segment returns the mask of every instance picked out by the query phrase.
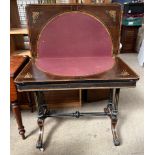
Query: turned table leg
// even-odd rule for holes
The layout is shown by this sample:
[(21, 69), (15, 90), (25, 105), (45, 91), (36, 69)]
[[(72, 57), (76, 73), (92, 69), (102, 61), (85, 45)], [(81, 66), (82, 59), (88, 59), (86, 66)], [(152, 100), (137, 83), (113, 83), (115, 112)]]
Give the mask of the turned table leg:
[(120, 143), (117, 133), (116, 128), (117, 122), (117, 118), (111, 118), (111, 128), (113, 136), (113, 141), (115, 146), (119, 146), (120, 144)]
[(39, 117), (37, 122), (39, 127), (39, 135), (38, 140), (36, 146), (36, 148), (40, 149), (40, 151), (44, 151), (43, 142), (44, 126), (44, 119), (41, 119)]
[(109, 104), (106, 106), (108, 107), (103, 110), (108, 113), (109, 113), (109, 116), (111, 120), (111, 129), (113, 137), (113, 141), (115, 146), (119, 146), (120, 144), (119, 138), (118, 137), (116, 128), (118, 120), (117, 116), (118, 114), (118, 108), (119, 94), (120, 90), (119, 88), (115, 89), (116, 88), (110, 90), (110, 97)]
[(25, 131), (22, 121), (20, 108), (18, 102), (18, 101), (14, 102), (11, 103), (13, 112), (18, 126), (19, 133), (22, 137), (22, 139), (25, 139)]
[(37, 121), (39, 129), (39, 135), (38, 140), (36, 146), (36, 148), (40, 150), (40, 151), (44, 151), (43, 141), (44, 127), (44, 121), (46, 117), (47, 110), (47, 106), (45, 102), (43, 92), (34, 92), (34, 96), (37, 109), (38, 113), (38, 121)]
[(113, 89), (112, 96), (112, 112), (111, 110), (112, 114), (110, 118), (111, 118), (111, 128), (113, 136), (114, 145), (117, 146), (121, 145), (120, 144), (119, 138), (118, 137), (116, 128), (118, 120), (117, 115), (118, 117), (118, 107), (119, 95), (120, 89), (116, 88), (118, 89)]

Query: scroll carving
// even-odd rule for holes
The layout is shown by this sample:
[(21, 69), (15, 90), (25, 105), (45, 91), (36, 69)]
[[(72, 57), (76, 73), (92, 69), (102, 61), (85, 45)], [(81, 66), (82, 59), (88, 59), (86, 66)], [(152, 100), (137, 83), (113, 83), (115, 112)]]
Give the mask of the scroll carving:
[(23, 77), (26, 78), (32, 78), (31, 72), (30, 74), (29, 72)]
[(126, 70), (122, 70), (121, 75), (122, 76), (129, 76), (130, 75)]
[(39, 16), (39, 12), (32, 12), (33, 23), (35, 24)]
[(112, 18), (113, 22), (116, 22), (116, 11), (114, 10), (106, 10), (106, 14), (110, 16)]

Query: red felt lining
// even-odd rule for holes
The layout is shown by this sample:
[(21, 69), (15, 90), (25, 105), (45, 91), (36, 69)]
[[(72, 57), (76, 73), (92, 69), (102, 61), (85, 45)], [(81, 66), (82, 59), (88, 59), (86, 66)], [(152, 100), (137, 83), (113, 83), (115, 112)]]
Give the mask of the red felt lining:
[(50, 21), (46, 25), (41, 32), (38, 41), (38, 57), (36, 61), (36, 65), (39, 69), (43, 71), (54, 75), (63, 76), (87, 76), (97, 74), (108, 70), (113, 67), (114, 61), (112, 58), (112, 41), (109, 33), (104, 25), (100, 22), (96, 18), (84, 13), (80, 12), (71, 12), (69, 13), (65, 13), (56, 17)]
[(114, 59), (111, 58), (113, 57), (80, 57), (78, 58), (46, 58), (38, 59), (36, 62), (36, 66), (37, 64), (38, 68), (45, 72), (50, 73), (57, 76), (67, 76), (65, 77), (74, 76), (79, 76), (80, 77), (92, 75), (99, 74), (108, 70), (112, 68), (114, 63)]

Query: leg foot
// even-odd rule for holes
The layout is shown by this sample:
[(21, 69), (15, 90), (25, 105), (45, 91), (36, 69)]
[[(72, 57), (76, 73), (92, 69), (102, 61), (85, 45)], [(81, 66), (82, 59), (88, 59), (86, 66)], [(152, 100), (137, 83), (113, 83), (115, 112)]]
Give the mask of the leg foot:
[(112, 121), (111, 128), (113, 137), (113, 141), (115, 146), (119, 146), (120, 144), (120, 143), (117, 133), (116, 129), (117, 121), (118, 120), (110, 120)]
[(43, 144), (43, 139), (44, 125), (44, 119), (38, 119), (39, 132), (39, 136), (36, 146), (36, 148), (40, 150), (40, 151), (44, 151)]
[(20, 108), (18, 104), (18, 101), (11, 103), (13, 112), (18, 126), (19, 134), (21, 135), (22, 139), (25, 139), (25, 131), (22, 121)]
[(120, 144), (120, 143), (118, 139), (115, 139), (114, 141), (114, 145), (117, 146), (121, 145)]
[(113, 141), (115, 146), (119, 146), (120, 144), (120, 143), (117, 133), (116, 129), (118, 118), (117, 120), (118, 110), (118, 105), (119, 95), (120, 89), (118, 88), (116, 89), (111, 89), (110, 92), (110, 97), (109, 102), (107, 106), (108, 107), (103, 110), (107, 113), (108, 113), (109, 116), (111, 120), (111, 129), (113, 137)]
[(39, 128), (39, 136), (36, 146), (36, 148), (40, 150), (40, 151), (44, 151), (43, 145), (43, 141), (44, 125), (44, 121), (46, 117), (44, 117), (47, 112), (47, 106), (45, 102), (43, 92), (35, 92), (34, 94), (34, 98), (35, 100), (38, 113), (38, 116), (43, 116), (37, 119), (39, 120), (37, 121)]
[(44, 148), (42, 148), (38, 149), (42, 152), (44, 152)]
[(25, 134), (24, 125), (21, 130), (21, 128), (19, 129), (19, 133), (21, 136), (23, 140), (26, 139)]
[(36, 145), (36, 148), (43, 152), (44, 150), (43, 144), (38, 141)]

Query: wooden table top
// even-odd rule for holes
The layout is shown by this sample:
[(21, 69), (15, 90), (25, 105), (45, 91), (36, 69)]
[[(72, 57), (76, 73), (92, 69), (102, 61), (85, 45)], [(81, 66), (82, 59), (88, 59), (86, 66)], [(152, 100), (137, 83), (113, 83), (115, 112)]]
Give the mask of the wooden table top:
[(35, 89), (37, 87), (40, 85), (42, 85), (46, 84), (46, 86), (50, 87), (50, 83), (52, 87), (55, 86), (51, 84), (63, 84), (76, 83), (80, 84), (81, 83), (85, 83), (90, 82), (88, 83), (102, 82), (100, 83), (107, 82), (111, 82), (108, 84), (112, 85), (113, 82), (135, 82), (134, 85), (139, 78), (139, 77), (127, 64), (118, 57), (116, 57), (115, 60), (115, 64), (113, 68), (111, 69), (110, 70), (98, 75), (87, 77), (71, 77), (73, 78), (65, 77), (60, 77), (51, 75), (44, 72), (38, 69), (35, 64), (34, 60), (31, 60), (20, 73), (15, 80), (15, 82), (16, 84), (22, 86), (20, 87), (29, 85), (32, 89), (34, 84)]

